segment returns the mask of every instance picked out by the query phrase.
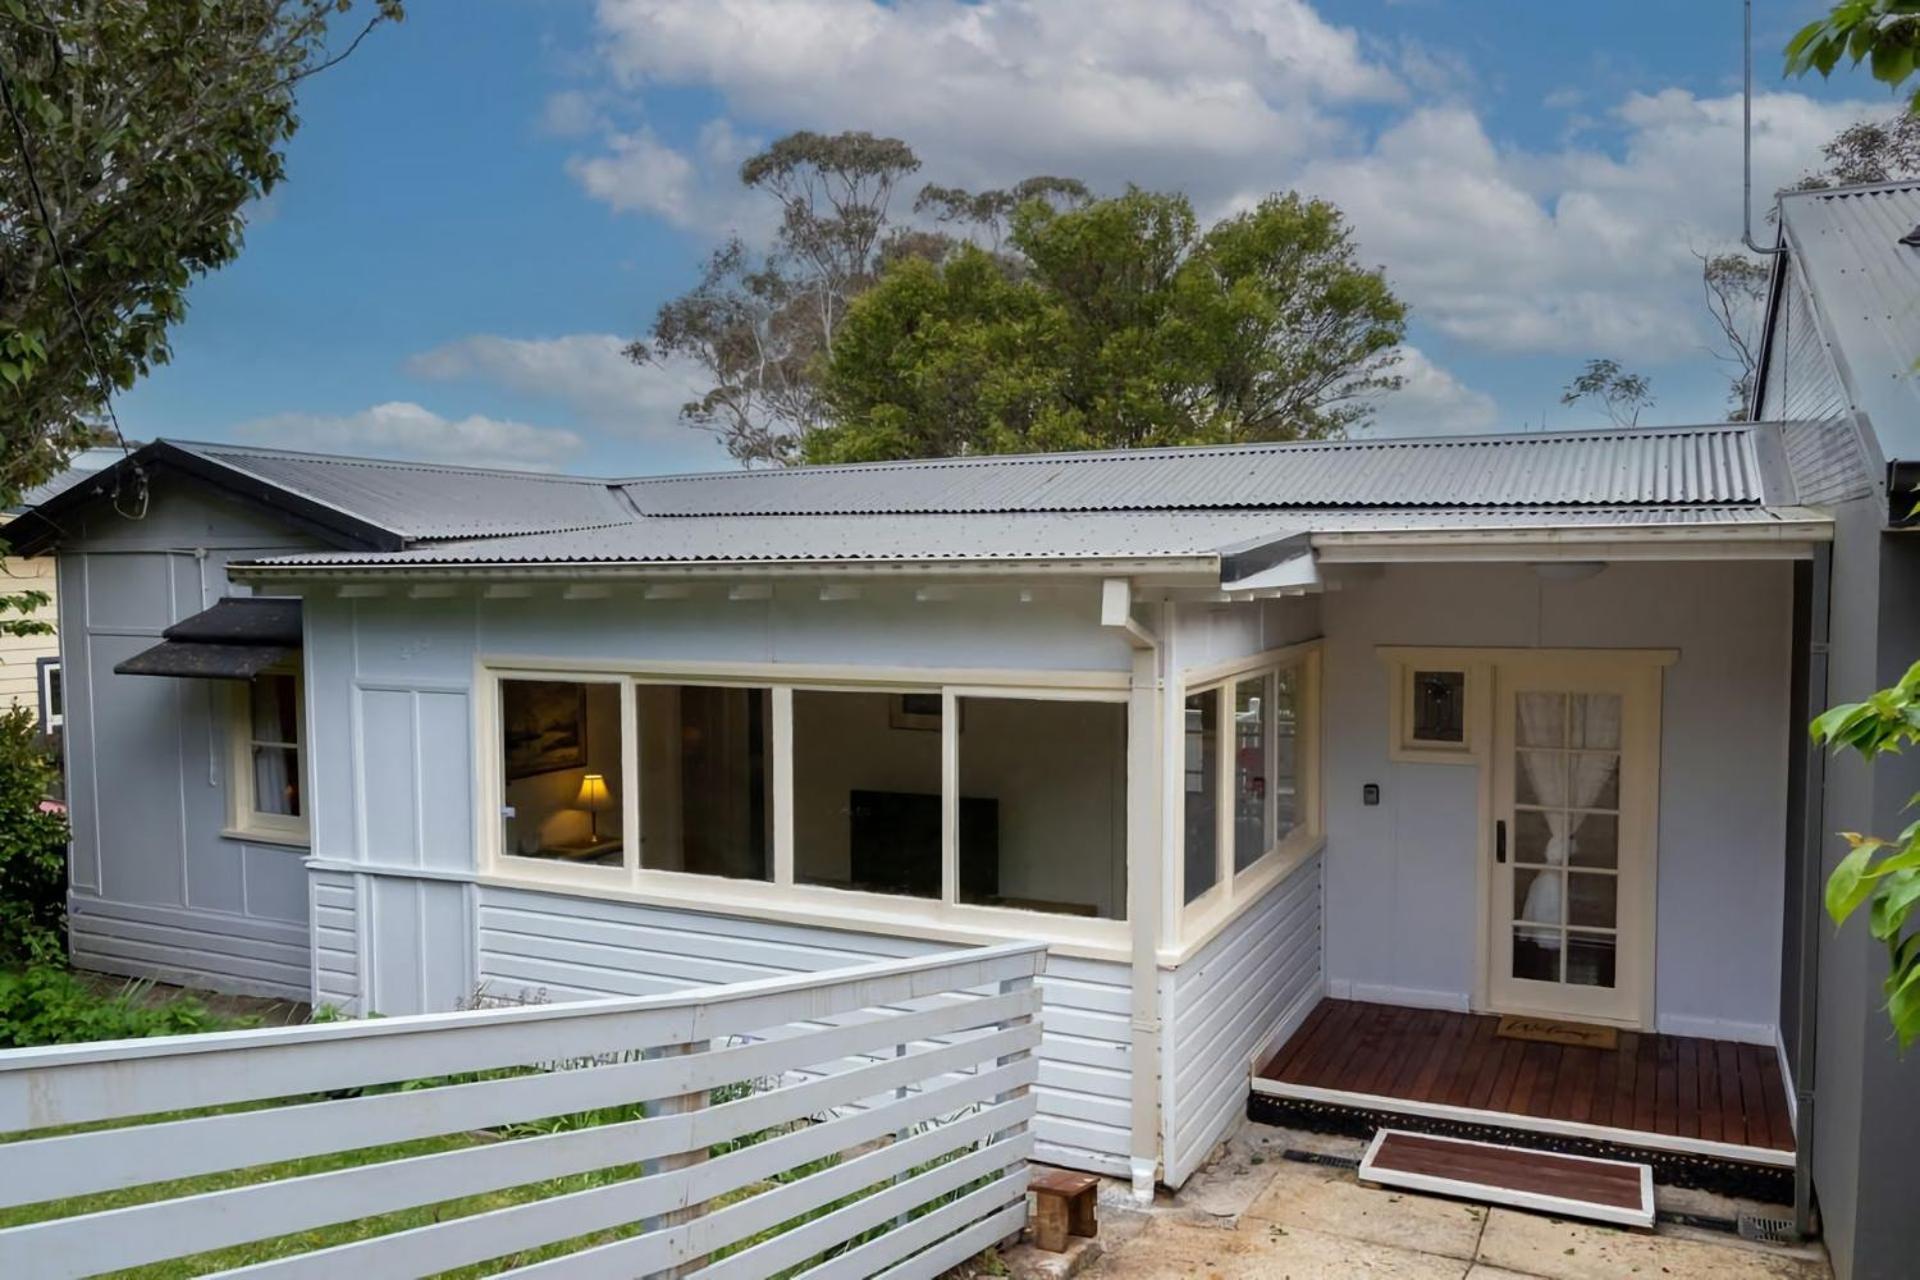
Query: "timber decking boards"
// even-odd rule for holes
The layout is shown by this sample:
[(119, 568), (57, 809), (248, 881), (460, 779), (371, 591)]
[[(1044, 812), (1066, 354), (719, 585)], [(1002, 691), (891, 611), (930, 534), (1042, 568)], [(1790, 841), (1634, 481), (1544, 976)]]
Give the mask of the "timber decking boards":
[(1649, 1227), (1655, 1222), (1651, 1169), (1647, 1164), (1534, 1151), (1502, 1145), (1383, 1129), (1377, 1132), (1359, 1168), (1361, 1181), (1630, 1226)]
[[(1795, 1146), (1778, 1060), (1771, 1047), (1622, 1030), (1613, 1050), (1496, 1038), (1497, 1017), (1324, 998), (1287, 1042), (1256, 1074), (1274, 1084), (1485, 1112), (1504, 1113), (1508, 1127), (1527, 1128), (1526, 1120), (1579, 1124), (1659, 1136), (1685, 1143), (1713, 1143), (1790, 1154)], [(1290, 1097), (1285, 1087), (1269, 1091)]]

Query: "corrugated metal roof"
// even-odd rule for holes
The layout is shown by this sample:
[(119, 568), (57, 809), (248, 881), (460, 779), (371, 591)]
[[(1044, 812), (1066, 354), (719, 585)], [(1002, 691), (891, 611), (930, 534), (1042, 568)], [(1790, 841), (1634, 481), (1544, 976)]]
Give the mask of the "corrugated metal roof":
[(178, 446), (201, 458), (244, 473), (413, 540), (472, 537), (584, 528), (628, 521), (633, 515), (602, 480), (425, 464), (386, 461), (195, 443)]
[(1745, 505), (1729, 507), (1605, 508), (1462, 508), (1403, 511), (1060, 513), (1009, 513), (990, 520), (959, 513), (792, 516), (719, 516), (696, 519), (644, 519), (619, 528), (442, 543), (396, 552), (325, 552), (275, 558), (262, 563), (284, 567), (348, 567), (504, 564), (634, 564), (917, 561), (944, 562), (1175, 558), (1214, 555), (1224, 548), (1308, 532), (1658, 526), (1671, 527), (1747, 526), (1798, 518), (1821, 519), (1816, 513)]
[(1835, 349), (1851, 404), (1866, 411), (1889, 457), (1920, 457), (1920, 385), (1914, 364), (1920, 353), (1920, 249), (1900, 242), (1920, 224), (1920, 181), (1794, 193), (1781, 197), (1781, 219), (1789, 250), (1797, 256), (1827, 340)]
[(909, 462), (639, 479), (621, 486), (641, 513), (651, 516), (1130, 510), (1488, 505), (1705, 504), (1761, 501), (1763, 492), (1747, 427), (1723, 425), (1582, 433), (1300, 443)]

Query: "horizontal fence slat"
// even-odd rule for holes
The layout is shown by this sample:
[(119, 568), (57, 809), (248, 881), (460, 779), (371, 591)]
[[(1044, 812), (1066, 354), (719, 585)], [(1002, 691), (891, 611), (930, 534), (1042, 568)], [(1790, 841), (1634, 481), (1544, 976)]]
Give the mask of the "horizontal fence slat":
[[(814, 1064), (962, 1031), (1036, 1012), (1036, 996), (1030, 991), (1017, 991), (687, 1056), (204, 1117), (7, 1144), (0, 1168), (0, 1208), (226, 1170), (243, 1161), (249, 1167), (705, 1090)], [(552, 1098), (558, 1075), (567, 1077), (564, 1101)]]
[[(1036, 1028), (1024, 1025), (921, 1054), (882, 1060), (868, 1067), (751, 1096), (700, 1111), (575, 1130), (372, 1164), (0, 1230), (0, 1275), (14, 1274), (34, 1258), (58, 1257), (67, 1274), (82, 1275), (150, 1263), (390, 1212), (699, 1149), (796, 1120), (923, 1079), (992, 1059), (1037, 1041)], [(550, 1114), (574, 1109), (557, 1098)], [(564, 1086), (566, 1072), (541, 1078)], [(989, 1075), (964, 1077), (962, 1085), (975, 1085)], [(896, 1106), (915, 1111), (913, 1095)], [(829, 1124), (805, 1132), (824, 1133)]]
[[(1009, 1103), (922, 1133), (726, 1207), (673, 1228), (617, 1241), (522, 1269), (518, 1274), (529, 1277), (576, 1275), (649, 1275), (681, 1263), (686, 1263), (901, 1174), (919, 1165), (985, 1138), (1008, 1124), (1008, 1110), (1031, 1112), (1031, 1105)], [(1022, 1130), (953, 1163), (968, 1163), (970, 1177), (1018, 1164), (1029, 1156), (1033, 1137)]]
[(773, 1026), (909, 1001), (1036, 974), (1044, 963), (1044, 944), (1014, 944), (819, 973), (790, 975), (695, 991), (564, 1005), (525, 1007), (19, 1050), (0, 1057), (0, 1133), (256, 1101), (323, 1091), (746, 1035)]
[(874, 1280), (932, 1280), (977, 1254), (1021, 1230), (1027, 1219), (1027, 1207), (1023, 1202), (1009, 1207), (992, 1217), (938, 1243), (931, 1248), (876, 1275)]
[(1014, 1208), (1024, 1213), (1024, 1199), (1030, 1178), (1030, 1168), (1024, 1163), (990, 1183), (917, 1218), (880, 1237), (843, 1252), (807, 1272), (807, 1280), (863, 1280), (892, 1263), (897, 1262), (987, 1215)]
[[(341, 1245), (326, 1250), (263, 1262), (231, 1274), (329, 1280), (348, 1273), (361, 1280), (429, 1274), (612, 1228), (705, 1201), (788, 1170), (888, 1136), (902, 1127), (973, 1105), (982, 1105), (999, 1091), (1016, 1085), (1032, 1068), (1024, 1062), (913, 1095), (887, 1108), (876, 1108), (805, 1128), (686, 1168)], [(965, 1141), (960, 1126), (975, 1137), (1031, 1118), (1031, 1097), (988, 1107), (968, 1119), (929, 1132), (937, 1135), (953, 1128), (952, 1142)], [(884, 1155), (904, 1144), (894, 1144), (871, 1155)]]
[[(708, 1265), (700, 1274), (702, 1280), (761, 1280), (819, 1255), (870, 1229), (881, 1226), (939, 1197), (959, 1191), (964, 1185), (1004, 1167), (990, 1148), (969, 1157), (948, 1162), (812, 1220), (792, 1230)], [(1024, 1163), (972, 1195), (986, 1196), (994, 1210), (1025, 1196), (1028, 1174)], [(883, 1261), (895, 1261), (914, 1251), (906, 1245), (904, 1233), (891, 1232), (860, 1247), (868, 1249), (885, 1241), (894, 1242)], [(864, 1277), (880, 1267), (845, 1273)], [(821, 1267), (808, 1270), (809, 1280), (818, 1280)], [(986, 1212), (984, 1208), (970, 1216), (977, 1217)]]

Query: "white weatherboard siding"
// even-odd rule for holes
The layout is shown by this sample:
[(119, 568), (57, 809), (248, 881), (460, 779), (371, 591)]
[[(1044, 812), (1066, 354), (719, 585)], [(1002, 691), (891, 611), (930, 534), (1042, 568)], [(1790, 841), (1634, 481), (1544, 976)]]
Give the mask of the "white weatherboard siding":
[[(943, 944), (713, 915), (541, 892), (483, 886), (479, 890), (479, 986), (484, 997), (564, 1001), (599, 995), (646, 995), (938, 952)], [(1124, 1176), (1127, 1169), (1129, 1074), (1128, 970), (1124, 964), (1050, 956), (1040, 984), (1043, 998), (1035, 1157), (1046, 1162)]]
[(332, 1007), (343, 1013), (359, 1013), (361, 991), (360, 914), (356, 877), (317, 870), (309, 878), (313, 986), (312, 999), (315, 1008)]
[[(0, 635), (0, 708), (22, 706), (37, 712), (39, 700), (38, 663), (41, 658), (58, 656), (58, 634), (29, 636)], [(55, 561), (50, 556), (32, 559), (8, 558), (0, 561), (0, 595), (40, 590), (56, 598)], [(35, 620), (57, 625), (57, 597), (54, 602), (40, 608), (31, 615)]]
[(75, 520), (72, 535), (84, 551), (62, 553), (59, 561), (67, 781), (73, 835), (69, 863), (73, 960), (80, 967), (236, 992), (306, 999), (309, 993), (305, 848), (228, 837), (226, 682), (114, 674), (115, 664), (160, 642), (162, 629), (234, 593), (224, 570), (230, 560), (311, 546), (301, 535), (221, 499), (157, 482), (143, 519), (128, 520), (100, 507)]
[[(1394, 566), (1327, 596), (1324, 706), (1327, 822), (1326, 927), (1329, 994), (1391, 1003), (1465, 1009), (1476, 979), (1477, 770), (1469, 766), (1388, 759), (1389, 667), (1377, 654), (1378, 645), (1675, 648), (1680, 656), (1663, 677), (1655, 992), (1658, 1031), (1772, 1044), (1778, 1007), (1788, 726), (1790, 566), (1784, 563), (1615, 564), (1585, 581), (1545, 581), (1526, 566)], [(1381, 785), (1381, 804), (1362, 805), (1366, 783)]]
[(1323, 995), (1321, 920), (1321, 859), (1317, 854), (1297, 867), (1183, 965), (1160, 975), (1165, 1089), (1162, 1110), (1164, 1182), (1177, 1188), (1198, 1168), (1246, 1108), (1249, 1073), (1256, 1059), (1296, 1029)]

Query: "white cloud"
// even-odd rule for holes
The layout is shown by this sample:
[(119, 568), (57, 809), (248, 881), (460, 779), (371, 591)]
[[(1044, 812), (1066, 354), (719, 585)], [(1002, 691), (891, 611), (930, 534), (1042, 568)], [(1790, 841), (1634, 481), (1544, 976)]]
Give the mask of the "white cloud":
[(1461, 383), (1452, 373), (1439, 366), (1417, 347), (1404, 346), (1395, 372), (1404, 380), (1400, 389), (1378, 395), (1377, 408), (1363, 434), (1369, 438), (1470, 432), (1494, 429), (1500, 425), (1498, 404), (1492, 396)]
[(592, 95), (582, 90), (572, 89), (550, 94), (543, 107), (540, 121), (543, 131), (558, 137), (583, 137), (604, 126), (604, 119)]
[(575, 432), (474, 415), (453, 421), (410, 401), (393, 401), (347, 415), (285, 413), (249, 421), (234, 428), (234, 438), (246, 442), (313, 451), (524, 470), (557, 470), (582, 449), (583, 441)]
[(693, 196), (697, 178), (692, 160), (660, 141), (650, 129), (643, 127), (632, 132), (612, 132), (605, 138), (605, 151), (597, 155), (572, 157), (568, 162), (568, 171), (588, 194), (618, 211), (655, 213), (674, 225), (687, 226), (692, 218)]
[(416, 376), (442, 381), (474, 380), (557, 401), (600, 427), (625, 436), (658, 438), (684, 430), (676, 420), (681, 405), (698, 393), (698, 374), (685, 363), (638, 366), (625, 355), (626, 341), (611, 334), (585, 333), (548, 338), (525, 339), (473, 334), (411, 357), (405, 368)]

